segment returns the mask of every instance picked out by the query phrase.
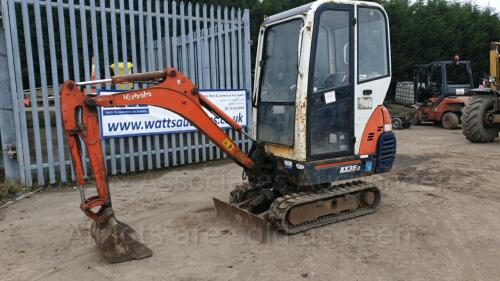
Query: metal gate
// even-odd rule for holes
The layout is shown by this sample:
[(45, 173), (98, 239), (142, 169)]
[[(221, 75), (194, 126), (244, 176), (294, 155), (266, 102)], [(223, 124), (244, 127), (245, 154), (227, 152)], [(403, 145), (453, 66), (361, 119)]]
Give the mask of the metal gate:
[[(174, 1), (152, 0), (60, 0), (56, 1), (2, 0), (3, 31), (0, 31), (0, 42), (5, 35), (5, 56), (1, 57), (3, 44), (0, 44), (0, 102), (5, 102), (7, 110), (1, 112), (0, 131), (6, 177), (17, 180), (27, 186), (65, 183), (74, 179), (71, 160), (67, 149), (60, 115), (59, 88), (63, 81), (70, 79), (75, 81), (90, 80), (92, 64), (97, 79), (108, 78), (118, 71), (118, 62), (133, 62), (132, 73), (159, 70), (172, 66), (177, 67), (189, 77), (202, 89), (244, 89), (251, 93), (250, 27), (248, 10), (216, 7)], [(227, 156), (199, 132), (184, 133), (109, 139), (102, 142), (109, 174), (115, 175), (206, 161), (223, 158)], [(249, 142), (239, 132), (227, 131), (244, 150), (249, 150)], [(88, 163), (84, 161), (85, 172), (90, 174)], [(250, 117), (251, 106), (247, 100)]]

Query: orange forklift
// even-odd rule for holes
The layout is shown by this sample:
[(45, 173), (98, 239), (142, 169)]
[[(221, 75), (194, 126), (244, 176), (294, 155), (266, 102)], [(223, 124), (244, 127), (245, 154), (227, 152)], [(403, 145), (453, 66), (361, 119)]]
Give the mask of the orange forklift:
[(457, 54), (452, 61), (438, 61), (427, 64), (419, 65), (415, 65), (414, 86), (416, 104), (411, 106), (412, 112), (412, 124), (426, 123), (430, 122), (441, 126), (446, 129), (458, 129), (460, 126), (460, 119), (462, 110), (469, 101), (471, 96), (470, 90), (474, 88), (470, 61), (461, 61)]

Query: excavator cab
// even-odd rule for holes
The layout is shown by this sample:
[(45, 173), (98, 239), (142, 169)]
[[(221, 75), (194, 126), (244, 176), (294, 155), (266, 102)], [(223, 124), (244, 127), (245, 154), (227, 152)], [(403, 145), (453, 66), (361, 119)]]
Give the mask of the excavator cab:
[[(380, 154), (378, 141), (381, 134), (390, 135), (390, 118), (384, 114), (385, 110), (382, 105), (391, 80), (389, 40), (387, 15), (379, 5), (373, 3), (336, 1), (317, 1), (277, 15), (266, 18), (260, 30), (253, 101), (254, 105), (254, 131), (256, 139), (265, 146), (266, 155), (270, 155), (272, 165), (292, 183), (300, 186), (323, 184), (342, 179), (348, 179), (390, 168), (390, 163), (381, 160), (389, 156)], [(376, 119), (380, 123), (371, 127)], [(353, 165), (338, 165), (339, 162)]]
[(315, 2), (266, 18), (260, 29), (257, 52), (253, 98), (253, 131), (259, 156), (256, 160), (258, 176), (250, 172), (249, 184), (238, 187), (231, 194), (230, 201), (234, 208), (229, 208), (216, 199), (217, 209), (229, 213), (228, 218), (242, 209), (237, 218), (248, 217), (245, 221), (252, 226), (256, 216), (271, 223), (275, 227), (289, 234), (373, 212), (380, 201), (380, 192), (376, 187), (358, 182), (339, 187), (331, 183), (390, 171), (395, 158), (396, 140), (392, 130), (390, 116), (383, 104), (391, 79), (391, 66), (389, 32), (387, 15), (381, 6), (375, 3), (324, 0)]
[[(344, 0), (321, 0), (266, 18), (261, 27), (258, 43), (253, 96), (253, 126), (251, 135), (202, 94), (188, 77), (172, 68), (161, 71), (118, 76), (103, 80), (81, 82), (65, 81), (61, 91), (61, 103), (63, 122), (67, 135), (77, 181), (80, 187), (84, 184), (81, 145), (86, 145), (97, 188), (97, 196), (86, 197), (84, 190), (80, 188), (82, 203), (80, 207), (93, 222), (92, 235), (100, 251), (108, 261), (117, 262), (148, 257), (153, 252), (140, 242), (132, 228), (116, 219), (107, 182), (97, 112), (97, 108), (121, 106), (150, 105), (170, 110), (187, 119), (241, 167), (248, 181), (238, 186), (230, 193), (228, 202), (214, 198), (217, 214), (235, 219), (257, 231), (273, 227), (287, 234), (294, 234), (316, 227), (373, 213), (380, 202), (380, 192), (376, 185), (353, 179), (389, 171), (395, 159), (396, 141), (391, 125), (391, 118), (383, 104), (391, 79), (391, 64), (388, 20), (384, 9), (376, 3)], [(102, 96), (88, 95), (84, 92), (84, 86), (106, 83), (138, 83), (150, 81), (148, 88)], [(251, 151), (246, 153), (214, 122), (207, 112), (218, 116), (233, 128), (254, 141)], [(345, 182), (336, 185), (332, 184), (341, 180)]]

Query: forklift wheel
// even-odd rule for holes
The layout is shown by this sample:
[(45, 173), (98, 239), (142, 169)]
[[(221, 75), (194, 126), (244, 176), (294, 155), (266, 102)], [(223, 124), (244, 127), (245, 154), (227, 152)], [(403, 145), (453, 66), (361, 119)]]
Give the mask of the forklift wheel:
[(393, 117), (392, 120), (392, 125), (393, 129), (398, 130), (404, 129), (403, 128), (403, 123), (401, 119), (397, 117)]
[(459, 129), (460, 121), (460, 120), (459, 116), (455, 113), (451, 112), (448, 112), (444, 114), (442, 118), (442, 124), (443, 128), (451, 130), (455, 129)]
[(410, 126), (417, 125), (422, 121), (421, 118), (420, 106), (416, 105), (412, 105), (411, 107), (410, 105), (410, 110), (408, 115), (407, 118), (410, 122)]

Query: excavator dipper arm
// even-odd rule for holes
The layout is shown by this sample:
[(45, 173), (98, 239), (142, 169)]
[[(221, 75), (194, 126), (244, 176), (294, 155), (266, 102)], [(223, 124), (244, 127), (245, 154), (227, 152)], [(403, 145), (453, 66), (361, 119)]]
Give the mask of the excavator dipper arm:
[[(188, 120), (241, 166), (247, 170), (251, 170), (254, 165), (253, 160), (245, 153), (227, 135), (211, 118), (204, 109), (220, 117), (236, 130), (245, 133), (241, 126), (199, 92), (195, 85), (185, 76), (175, 69), (171, 68), (164, 71), (118, 76), (108, 80), (84, 82), (78, 84), (72, 81), (64, 82), (61, 92), (61, 103), (63, 123), (67, 134), (68, 142), (73, 161), (76, 179), (79, 186), (82, 200), (81, 209), (87, 216), (93, 220), (92, 234), (103, 255), (112, 262), (118, 262), (146, 257), (152, 254), (151, 250), (135, 239), (135, 232), (128, 226), (115, 219), (111, 206), (111, 198), (107, 180), (98, 119), (98, 107), (115, 107), (135, 105), (148, 105), (163, 108), (174, 112)], [(159, 81), (156, 85), (143, 89), (103, 96), (87, 95), (81, 91), (79, 86), (98, 83), (109, 82), (116, 84), (152, 80)], [(82, 141), (86, 145), (89, 159), (95, 179), (97, 191), (97, 195), (86, 199), (82, 186), (84, 182), (84, 172), (82, 162), (81, 145)], [(123, 235), (129, 235), (124, 239), (120, 239)], [(94, 212), (96, 208), (100, 209)]]

